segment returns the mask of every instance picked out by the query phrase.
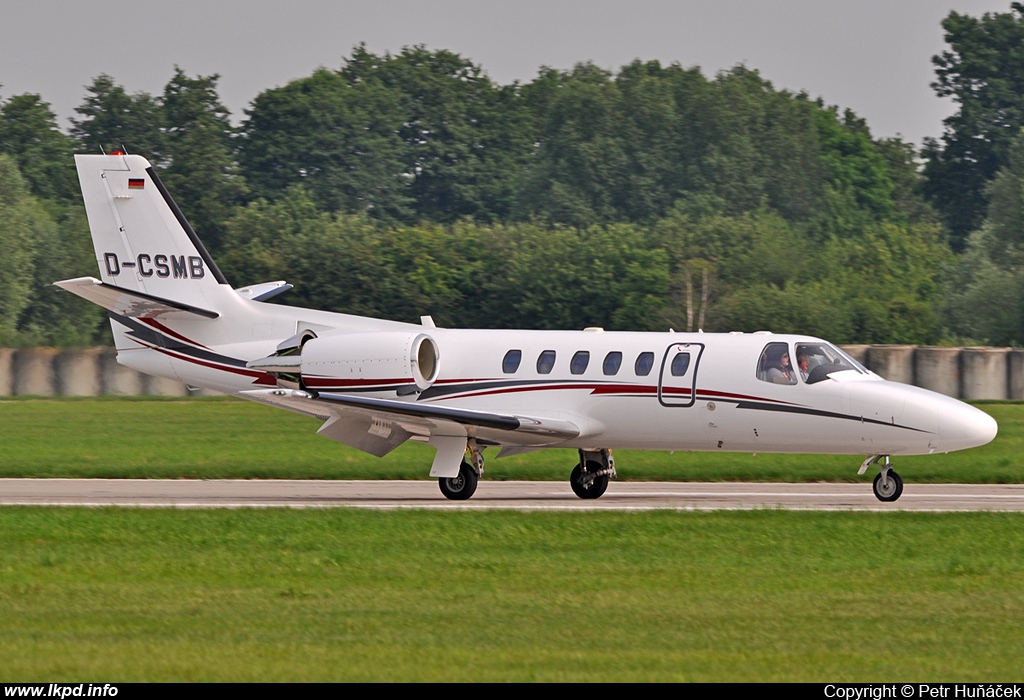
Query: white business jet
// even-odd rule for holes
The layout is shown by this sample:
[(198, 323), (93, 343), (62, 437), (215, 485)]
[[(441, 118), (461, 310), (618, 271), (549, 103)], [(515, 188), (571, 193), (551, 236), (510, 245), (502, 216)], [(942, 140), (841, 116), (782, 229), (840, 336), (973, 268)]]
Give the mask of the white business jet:
[(232, 289), (148, 162), (142, 156), (118, 154), (75, 156), (100, 273), (55, 284), (108, 309), (119, 362), (127, 367), (313, 416), (323, 421), (318, 434), (381, 457), (407, 440), (423, 441), (437, 448), (430, 472), (449, 499), (468, 499), (475, 491), (486, 447), (500, 447), (499, 457), (545, 448), (574, 448), (580, 456), (569, 477), (572, 489), (581, 498), (600, 498), (615, 473), (612, 449), (852, 454), (867, 455), (858, 473), (878, 464), (873, 493), (883, 502), (899, 499), (904, 482), (890, 466), (890, 456), (946, 452), (984, 445), (996, 437), (997, 423), (987, 414), (960, 401), (918, 388), (881, 379), (829, 342), (800, 335), (606, 332), (597, 327), (576, 331), (438, 329), (427, 315), (419, 325), (263, 303), (291, 285), (273, 282)]

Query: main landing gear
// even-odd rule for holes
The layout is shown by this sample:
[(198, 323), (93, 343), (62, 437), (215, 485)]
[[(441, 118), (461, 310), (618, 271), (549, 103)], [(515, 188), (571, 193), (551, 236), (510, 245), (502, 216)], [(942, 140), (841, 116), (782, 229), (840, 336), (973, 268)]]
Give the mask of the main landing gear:
[(439, 478), (439, 488), (443, 495), (450, 500), (467, 500), (474, 494), (477, 487), (479, 478), (483, 473), (484, 460), (481, 448), (476, 445), (475, 441), (470, 441), (467, 452), (472, 465), (465, 460), (461, 464), (458, 476), (450, 478)]
[(877, 499), (884, 502), (892, 502), (898, 500), (902, 494), (904, 485), (902, 478), (891, 468), (889, 455), (873, 455), (865, 460), (858, 473), (863, 475), (870, 465), (881, 462), (880, 472), (873, 480), (873, 492)]
[(614, 460), (609, 449), (603, 449), (596, 451), (591, 451), (580, 449), (579, 454), (580, 460), (573, 470), (570, 477), (570, 484), (573, 491), (580, 499), (595, 499), (603, 495), (607, 488), (610, 477), (615, 477)]
[[(570, 478), (570, 484), (573, 491), (580, 499), (597, 499), (605, 493), (610, 479), (616, 476), (612, 454), (609, 449), (591, 450), (579, 449), (579, 462), (572, 471)], [(467, 457), (462, 462), (457, 476), (448, 478), (443, 477), (438, 479), (440, 490), (445, 497), (451, 500), (467, 500), (475, 493), (479, 478), (483, 473), (484, 460), (481, 448), (472, 439), (467, 446)]]

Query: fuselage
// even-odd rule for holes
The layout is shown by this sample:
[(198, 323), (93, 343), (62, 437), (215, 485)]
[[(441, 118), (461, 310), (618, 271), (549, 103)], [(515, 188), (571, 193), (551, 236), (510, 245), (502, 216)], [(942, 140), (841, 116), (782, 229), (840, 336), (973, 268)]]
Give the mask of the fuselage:
[[(367, 332), (419, 333), (433, 340), (439, 354), (436, 375), (426, 388), (415, 386), (412, 378), (384, 367), (385, 355), (367, 365), (320, 362), (302, 370), (301, 385), (306, 389), (568, 421), (580, 427), (580, 436), (551, 446), (671, 450), (910, 455), (952, 451), (986, 444), (996, 435), (996, 422), (987, 414), (958, 400), (908, 385), (886, 381), (852, 361), (814, 382), (795, 365), (798, 352), (810, 348), (835, 349), (824, 340), (801, 335), (609, 332), (446, 329), (363, 319), (353, 328), (354, 317), (318, 312), (317, 324), (339, 347)], [(189, 343), (187, 327), (176, 333), (177, 348), (158, 348), (135, 340), (136, 350), (121, 351), (122, 362), (146, 372), (173, 376), (189, 384), (235, 393), (277, 385), (276, 378), (244, 367), (246, 362), (273, 352), (274, 344), (262, 341), (196, 347)], [(793, 365), (787, 381), (771, 380), (763, 365), (767, 352), (784, 350)], [(258, 304), (275, 316), (287, 315), (287, 308)], [(151, 339), (172, 329), (147, 326)], [(332, 325), (347, 326), (343, 332), (329, 331)], [(293, 319), (282, 325), (294, 329)]]

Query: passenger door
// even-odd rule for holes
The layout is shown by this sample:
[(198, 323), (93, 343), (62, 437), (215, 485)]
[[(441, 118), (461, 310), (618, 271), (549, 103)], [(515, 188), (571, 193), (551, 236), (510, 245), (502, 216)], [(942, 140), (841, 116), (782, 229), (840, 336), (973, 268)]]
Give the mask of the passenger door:
[(658, 399), (661, 405), (668, 407), (692, 407), (696, 401), (697, 373), (700, 359), (705, 347), (703, 343), (674, 343), (667, 348), (663, 356), (659, 373), (658, 390)]

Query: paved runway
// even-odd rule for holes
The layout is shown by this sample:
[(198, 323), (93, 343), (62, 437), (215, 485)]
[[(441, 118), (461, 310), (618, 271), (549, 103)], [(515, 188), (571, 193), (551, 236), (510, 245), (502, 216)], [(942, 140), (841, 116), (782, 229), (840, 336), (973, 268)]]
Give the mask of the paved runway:
[(645, 510), (664, 509), (689, 510), (746, 509), (914, 511), (1024, 511), (1024, 484), (1004, 485), (907, 484), (899, 502), (883, 504), (873, 497), (869, 480), (862, 483), (731, 483), (611, 482), (605, 495), (594, 502), (575, 498), (567, 482), (509, 481), (481, 481), (474, 498), (464, 502), (447, 501), (440, 493), (436, 481), (180, 480), (32, 479), (0, 479), (0, 505), (109, 506), (203, 508), (289, 507), (294, 508), (349, 507), (385, 509), (406, 508), (449, 509), (584, 510)]

